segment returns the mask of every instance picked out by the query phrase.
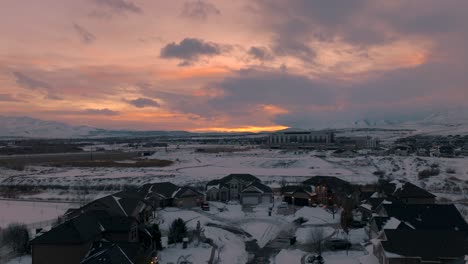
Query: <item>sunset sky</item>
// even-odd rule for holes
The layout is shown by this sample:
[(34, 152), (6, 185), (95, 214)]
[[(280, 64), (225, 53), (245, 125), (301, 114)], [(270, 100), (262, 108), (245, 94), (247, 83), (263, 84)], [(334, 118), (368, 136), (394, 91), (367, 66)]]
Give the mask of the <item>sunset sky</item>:
[(273, 130), (288, 127), (314, 127), (319, 124), (361, 119), (405, 119), (443, 109), (468, 106), (468, 1), (464, 0), (290, 0), (202, 0), (196, 1), (170, 0), (0, 0), (0, 116), (24, 116), (103, 128), (146, 130), (237, 131)]

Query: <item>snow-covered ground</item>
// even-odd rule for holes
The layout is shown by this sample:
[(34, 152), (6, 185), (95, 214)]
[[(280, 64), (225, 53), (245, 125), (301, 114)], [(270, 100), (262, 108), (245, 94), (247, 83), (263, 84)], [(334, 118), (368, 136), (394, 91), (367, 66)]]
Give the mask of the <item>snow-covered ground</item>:
[(57, 203), (34, 202), (12, 201), (6, 201), (0, 200), (0, 227), (5, 227), (12, 223), (23, 223), (29, 225), (44, 221), (55, 220), (64, 213), (67, 209), (73, 206), (69, 204)]
[(220, 263), (229, 264), (245, 264), (247, 261), (248, 255), (246, 251), (245, 244), (244, 240), (240, 237), (235, 235), (232, 233), (222, 229), (214, 227), (207, 226), (204, 233), (206, 237), (212, 239), (215, 245), (217, 245), (218, 249), (220, 252)]
[[(464, 193), (459, 189), (468, 186), (463, 182), (468, 180), (468, 158), (451, 158), (384, 156), (361, 156), (353, 158), (336, 158), (331, 156), (329, 152), (322, 152), (326, 157), (317, 157), (317, 151), (288, 151), (261, 149), (254, 146), (235, 147), (240, 151), (214, 154), (197, 152), (198, 147), (211, 148), (218, 145), (183, 145), (169, 147), (168, 151), (160, 149), (150, 158), (155, 159), (167, 159), (175, 162), (169, 167), (135, 168), (55, 168), (36, 166), (28, 167), (23, 171), (0, 169), (0, 184), (52, 186), (53, 185), (66, 186), (72, 188), (83, 185), (100, 186), (92, 192), (100, 192), (105, 193), (129, 184), (136, 185), (152, 182), (170, 181), (176, 184), (203, 184), (210, 180), (220, 178), (232, 173), (249, 173), (255, 175), (270, 186), (277, 187), (284, 181), (292, 183), (297, 183), (315, 175), (322, 175), (335, 176), (353, 183), (362, 184), (376, 182), (378, 178), (373, 173), (380, 170), (385, 172), (387, 176), (391, 178), (408, 180), (437, 193), (454, 193), (463, 197)], [(37, 194), (29, 198), (47, 198), (73, 200), (75, 194), (66, 190), (61, 190), (50, 194)], [(418, 179), (417, 173), (429, 167), (433, 164), (439, 164), (440, 174), (431, 178), (422, 180)]]
[(32, 263), (32, 259), (31, 256), (23, 256), (21, 257), (20, 257), (13, 259), (6, 263), (7, 264), (30, 264)]
[(210, 259), (212, 248), (210, 245), (201, 243), (198, 246), (192, 243), (188, 245), (187, 249), (183, 249), (182, 244), (178, 244), (160, 251), (160, 264), (178, 263), (179, 259), (189, 261), (193, 263), (207, 263)]

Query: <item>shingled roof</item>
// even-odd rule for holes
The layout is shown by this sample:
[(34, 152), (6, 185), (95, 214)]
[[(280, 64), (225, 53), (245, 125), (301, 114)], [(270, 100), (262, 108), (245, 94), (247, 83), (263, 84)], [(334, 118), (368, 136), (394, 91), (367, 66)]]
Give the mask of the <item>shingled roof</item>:
[(230, 175), (224, 177), (220, 179), (216, 179), (208, 182), (206, 186), (208, 190), (210, 186), (215, 186), (219, 187), (224, 185), (231, 180), (235, 178), (236, 179), (246, 182), (260, 182), (260, 179), (250, 174), (228, 174)]
[(140, 247), (137, 243), (113, 243), (106, 241), (100, 241), (95, 243), (88, 253), (86, 257), (79, 264), (134, 264), (134, 261), (137, 257)]
[(146, 196), (152, 193), (155, 193), (162, 197), (162, 198), (169, 199), (173, 197), (174, 192), (178, 190), (179, 188), (178, 186), (170, 182), (158, 182), (160, 183), (155, 183), (147, 184), (143, 185), (139, 190), (139, 192), (144, 194)]
[(384, 190), (384, 191), (387, 195), (392, 196), (399, 198), (432, 198), (436, 197), (436, 196), (422, 188), (419, 187), (409, 182), (395, 180), (391, 182), (386, 184), (383, 186)]
[(463, 231), (467, 232), (468, 228), (467, 224), (456, 207), (452, 204), (394, 204), (396, 203), (388, 204), (382, 203), (382, 208), (385, 212), (387, 217), (394, 217), (402, 221), (409, 223), (417, 229), (430, 229)]
[(129, 232), (135, 220), (129, 217), (112, 215), (105, 211), (91, 211), (79, 215), (59, 225), (54, 227), (49, 231), (33, 239), (31, 243), (38, 244), (79, 244), (95, 240), (97, 238), (104, 232)]
[(397, 254), (399, 258), (404, 257), (420, 257), (422, 260), (429, 261), (437, 260), (441, 258), (450, 258), (457, 259), (465, 254), (464, 249), (465, 245), (464, 234), (460, 232), (444, 230), (433, 230), (429, 231), (425, 230), (413, 230), (409, 229), (401, 230), (395, 229), (397, 230), (386, 230), (385, 233), (388, 241), (382, 241), (382, 245), (389, 258), (392, 255), (387, 253)]
[(248, 193), (252, 192), (248, 190), (250, 188), (248, 187), (253, 187), (261, 193), (272, 193), (272, 189), (268, 186), (259, 182), (253, 182), (253, 183), (246, 187), (242, 192), (243, 193)]

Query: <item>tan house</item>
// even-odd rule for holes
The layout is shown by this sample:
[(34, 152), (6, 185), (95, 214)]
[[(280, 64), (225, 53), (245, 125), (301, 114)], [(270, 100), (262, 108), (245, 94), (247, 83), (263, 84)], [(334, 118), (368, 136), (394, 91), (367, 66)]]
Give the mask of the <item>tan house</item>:
[(240, 198), (241, 203), (245, 205), (255, 205), (263, 203), (265, 204), (272, 203), (273, 201), (273, 192), (271, 188), (259, 182), (255, 182), (245, 188), (241, 191)]
[(255, 182), (261, 182), (258, 178), (250, 174), (231, 174), (221, 179), (214, 180), (207, 183), (206, 188), (206, 199), (213, 201), (229, 201), (233, 200), (240, 201), (241, 197), (241, 192), (248, 186)]

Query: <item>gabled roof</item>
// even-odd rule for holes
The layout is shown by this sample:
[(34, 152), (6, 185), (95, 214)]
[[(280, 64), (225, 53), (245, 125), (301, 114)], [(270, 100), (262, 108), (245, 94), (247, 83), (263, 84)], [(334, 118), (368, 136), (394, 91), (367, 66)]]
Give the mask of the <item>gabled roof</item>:
[(351, 184), (348, 182), (339, 178), (332, 176), (314, 176), (304, 181), (303, 184), (308, 185), (324, 185), (330, 187), (328, 188), (338, 187), (343, 188), (341, 187), (347, 188), (351, 188)]
[(143, 193), (145, 196), (150, 195), (155, 193), (165, 199), (171, 199), (175, 191), (179, 188), (178, 186), (170, 182), (162, 182), (158, 183), (144, 184), (139, 190), (139, 192)]
[(315, 191), (312, 186), (296, 185), (292, 185), (288, 186), (285, 186), (281, 188), (281, 193), (284, 194), (292, 195), (295, 193), (300, 192), (305, 193), (311, 196), (315, 195)]
[(210, 181), (206, 184), (206, 188), (207, 190), (214, 186), (218, 188), (220, 188), (226, 184), (228, 182), (233, 179), (237, 179), (246, 182), (260, 182), (260, 180), (256, 177), (250, 174), (228, 174), (230, 175), (224, 177), (220, 179), (217, 179)]
[(202, 194), (193, 188), (188, 186), (183, 186), (185, 187), (181, 187), (174, 192), (173, 197), (174, 198), (180, 198), (184, 196), (184, 195), (187, 191), (191, 191), (195, 193), (196, 196), (200, 196), (204, 195)]
[(384, 185), (383, 188), (385, 193), (390, 196), (394, 196), (398, 198), (432, 198), (436, 197), (436, 196), (429, 192), (409, 182), (395, 180), (391, 182)]
[[(268, 193), (272, 193), (272, 189), (270, 187), (259, 182), (253, 182), (253, 183), (246, 187), (242, 192), (243, 193), (253, 193), (251, 192), (258, 193), (263, 193), (261, 194)], [(252, 186), (255, 191), (249, 190), (249, 188), (250, 190)]]
[(140, 210), (146, 206), (146, 205), (141, 199), (130, 196), (125, 195), (121, 192), (113, 195), (106, 196), (89, 203), (81, 208), (80, 207), (80, 211), (86, 212), (87, 211), (91, 211), (96, 209), (99, 210), (103, 210), (107, 211), (110, 215), (114, 215), (131, 216), (136, 210)]
[(383, 241), (381, 242), (387, 257), (391, 257), (391, 254), (395, 254), (399, 256), (412, 257), (420, 257), (424, 260), (436, 260), (440, 258), (458, 258), (464, 255), (464, 246), (465, 248), (464, 234), (460, 232), (444, 230), (413, 230), (409, 229), (401, 230), (395, 229), (397, 230), (385, 230), (387, 241)]
[(84, 214), (78, 216), (63, 223), (53, 228), (49, 231), (35, 238), (30, 242), (33, 244), (80, 244), (92, 241), (97, 238), (102, 231), (102, 227), (93, 215), (88, 214)]
[(390, 204), (383, 204), (381, 205), (388, 217), (394, 217), (402, 221), (409, 223), (417, 229), (447, 230), (464, 231), (468, 231), (468, 227), (466, 222), (457, 209), (453, 204), (397, 204), (394, 203)]
[(95, 243), (89, 251), (87, 255), (79, 264), (134, 264), (134, 261), (137, 257), (140, 247), (137, 243), (113, 243), (106, 241), (100, 241)]

